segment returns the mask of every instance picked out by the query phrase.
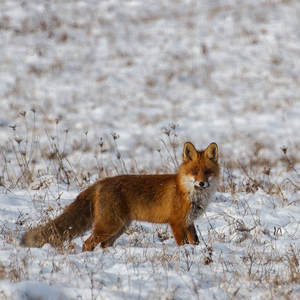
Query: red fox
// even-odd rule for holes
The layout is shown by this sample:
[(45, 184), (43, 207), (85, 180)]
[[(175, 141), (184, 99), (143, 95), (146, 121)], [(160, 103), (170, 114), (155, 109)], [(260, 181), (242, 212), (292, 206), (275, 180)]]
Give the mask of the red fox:
[(92, 251), (100, 243), (102, 248), (112, 246), (116, 239), (122, 235), (134, 220), (144, 221), (156, 223), (168, 223), (172, 229), (175, 240), (179, 246), (189, 242), (194, 245), (200, 243), (193, 223), (205, 210), (213, 198), (217, 188), (220, 170), (218, 163), (218, 148), (216, 143), (212, 143), (203, 151), (197, 151), (192, 143), (188, 142), (184, 144), (183, 155), (183, 162), (177, 174), (149, 175), (120, 175), (113, 177), (108, 177), (95, 183), (79, 194), (75, 201), (66, 207), (65, 211), (58, 217), (46, 224), (33, 229), (23, 235), (21, 242), (21, 246), (42, 247), (46, 242), (56, 246), (61, 246), (64, 240), (69, 240), (92, 227), (92, 235), (84, 242), (82, 251)]

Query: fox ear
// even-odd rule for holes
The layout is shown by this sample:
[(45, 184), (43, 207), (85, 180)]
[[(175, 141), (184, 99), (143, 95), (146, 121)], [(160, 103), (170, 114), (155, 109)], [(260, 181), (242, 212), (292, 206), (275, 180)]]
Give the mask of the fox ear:
[(198, 153), (196, 149), (192, 143), (188, 142), (184, 145), (183, 157), (183, 161), (186, 162), (192, 161), (198, 158)]
[(218, 160), (218, 147), (216, 143), (211, 143), (206, 149), (204, 153), (205, 157), (210, 160), (214, 162), (217, 162)]

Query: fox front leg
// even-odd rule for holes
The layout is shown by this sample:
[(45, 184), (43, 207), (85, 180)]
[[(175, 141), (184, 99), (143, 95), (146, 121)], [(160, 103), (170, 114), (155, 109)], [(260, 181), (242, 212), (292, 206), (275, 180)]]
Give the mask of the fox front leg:
[(175, 240), (178, 245), (180, 246), (188, 243), (188, 239), (186, 227), (182, 225), (174, 224), (170, 224), (171, 229), (174, 235)]
[(193, 245), (198, 245), (199, 243), (199, 238), (198, 238), (194, 224), (195, 223), (191, 223), (191, 224), (187, 226), (187, 235), (189, 242)]

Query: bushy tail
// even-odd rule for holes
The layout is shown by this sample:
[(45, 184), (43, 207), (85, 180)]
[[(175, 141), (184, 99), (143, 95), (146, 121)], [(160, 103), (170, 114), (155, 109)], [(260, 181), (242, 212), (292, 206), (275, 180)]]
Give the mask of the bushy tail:
[(58, 247), (62, 245), (63, 241), (69, 240), (83, 232), (92, 226), (93, 220), (93, 215), (94, 207), (93, 202), (95, 186), (93, 185), (78, 195), (77, 199), (67, 207), (61, 215), (44, 225), (35, 228), (24, 234), (19, 245), (26, 247), (42, 247), (46, 243), (50, 243), (53, 247)]

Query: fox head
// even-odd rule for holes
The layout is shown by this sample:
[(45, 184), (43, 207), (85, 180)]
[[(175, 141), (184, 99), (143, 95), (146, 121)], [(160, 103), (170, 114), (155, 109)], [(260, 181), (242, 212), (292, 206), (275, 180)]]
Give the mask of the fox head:
[(202, 191), (210, 187), (211, 183), (217, 183), (219, 174), (218, 155), (218, 147), (216, 143), (211, 143), (205, 150), (201, 151), (197, 151), (193, 144), (189, 142), (184, 144), (183, 157), (183, 163), (181, 167), (180, 172), (183, 183), (189, 191), (194, 190), (198, 191)]

